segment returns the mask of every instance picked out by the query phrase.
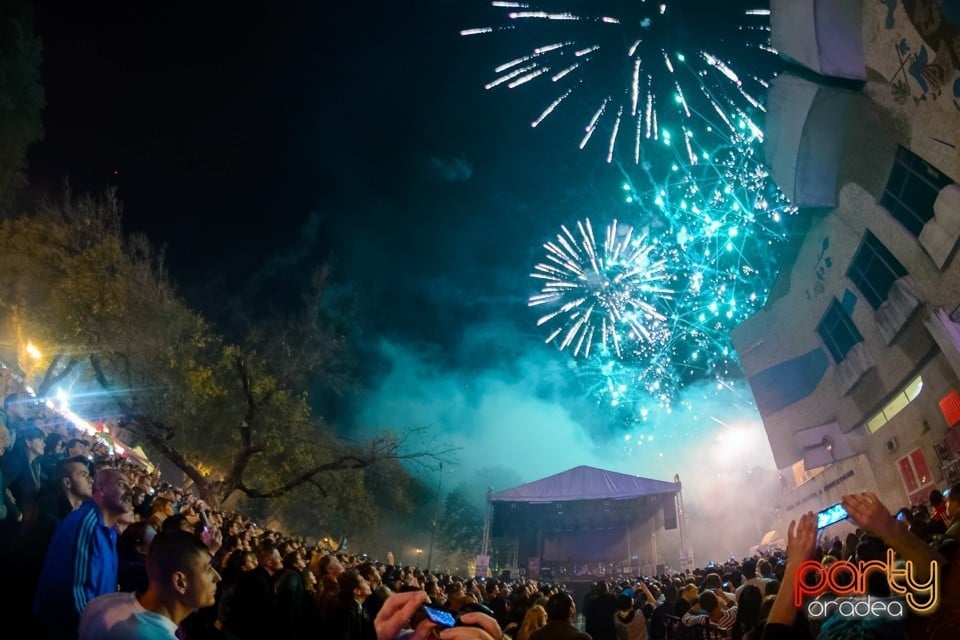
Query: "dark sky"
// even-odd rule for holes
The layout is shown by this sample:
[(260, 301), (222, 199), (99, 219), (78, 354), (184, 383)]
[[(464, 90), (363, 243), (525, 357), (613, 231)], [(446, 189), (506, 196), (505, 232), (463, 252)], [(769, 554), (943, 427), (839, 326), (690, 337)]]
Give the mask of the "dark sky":
[(457, 35), (484, 2), (346, 3), (157, 3), (101, 2), (83, 5), (38, 1), (38, 24), (44, 47), (45, 139), (34, 148), (29, 161), (34, 186), (53, 191), (67, 176), (77, 189), (97, 191), (110, 184), (118, 187), (129, 231), (145, 231), (154, 241), (167, 246), (170, 270), (189, 300), (216, 316), (214, 297), (227, 292), (282, 306), (299, 284), (297, 277), (328, 256), (336, 262), (338, 278), (360, 289), (362, 300), (386, 304), (391, 322), (378, 328), (411, 337), (447, 335), (463, 313), (476, 313), (478, 301), (493, 301), (486, 311), (502, 311), (501, 303), (525, 306), (526, 278), (538, 241), (554, 226), (541, 212), (544, 188), (555, 189), (557, 163), (549, 164), (551, 138), (535, 137), (511, 99), (482, 90), (496, 51)]
[(664, 479), (723, 450), (714, 440), (719, 424), (741, 433), (754, 451), (767, 447), (751, 402), (741, 395), (697, 407), (699, 418), (635, 433), (625, 428), (584, 394), (563, 355), (544, 343), (526, 299), (537, 290), (528, 275), (559, 227), (586, 216), (618, 214), (620, 174), (597, 153), (577, 152), (577, 134), (561, 120), (532, 130), (528, 123), (544, 107), (544, 94), (484, 91), (504, 53), (485, 40), (460, 37), (459, 29), (485, 23), (489, 3), (483, 0), (428, 0), (417, 2), (117, 2), (71, 3), (37, 0), (38, 29), (44, 45), (45, 135), (28, 158), (33, 191), (55, 193), (67, 177), (77, 190), (97, 192), (113, 184), (124, 204), (127, 231), (141, 231), (167, 248), (168, 268), (187, 300), (216, 322), (227, 322), (237, 300), (249, 310), (288, 307), (312, 266), (333, 259), (338, 282), (361, 303), (356, 330), (379, 367), (366, 392), (338, 416), (347, 430), (421, 427), (463, 449), (462, 458), (443, 467), (461, 470), (497, 464), (513, 468), (526, 482), (582, 463)]

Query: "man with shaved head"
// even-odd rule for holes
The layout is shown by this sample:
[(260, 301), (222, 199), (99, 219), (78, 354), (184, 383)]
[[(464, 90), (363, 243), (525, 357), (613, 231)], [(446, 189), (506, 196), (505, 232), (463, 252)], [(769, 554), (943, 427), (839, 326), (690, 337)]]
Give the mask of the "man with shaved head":
[(133, 510), (132, 489), (124, 473), (117, 468), (107, 467), (98, 471), (94, 479), (92, 498), (70, 513), (61, 521), (49, 545), (33, 602), (33, 612), (36, 623), (54, 640), (76, 638), (80, 615), (89, 601), (98, 596), (116, 591), (118, 574), (117, 533), (115, 526)]

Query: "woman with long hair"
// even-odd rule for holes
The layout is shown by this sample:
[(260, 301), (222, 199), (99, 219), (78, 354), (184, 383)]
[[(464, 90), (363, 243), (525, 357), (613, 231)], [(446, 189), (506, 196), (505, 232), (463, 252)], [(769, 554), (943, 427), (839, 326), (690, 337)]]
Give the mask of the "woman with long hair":
[(529, 607), (524, 617), (523, 622), (518, 631), (515, 640), (528, 640), (533, 632), (546, 625), (547, 619), (546, 611), (542, 605), (534, 605)]

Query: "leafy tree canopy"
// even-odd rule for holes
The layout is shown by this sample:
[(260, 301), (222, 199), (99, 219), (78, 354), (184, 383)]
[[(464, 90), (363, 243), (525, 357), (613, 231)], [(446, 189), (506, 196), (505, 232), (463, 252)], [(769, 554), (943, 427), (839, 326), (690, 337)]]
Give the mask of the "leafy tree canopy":
[(311, 513), (341, 531), (375, 524), (377, 496), (387, 496), (393, 509), (413, 508), (408, 496), (423, 493), (404, 465), (423, 465), (449, 452), (436, 445), (417, 444), (419, 430), (382, 431), (363, 441), (347, 442), (313, 412), (306, 388), (318, 380), (333, 386), (344, 383), (350, 347), (321, 301), (329, 273), (319, 270), (299, 312), (265, 326), (254, 326), (244, 340), (231, 344), (179, 297), (164, 271), (163, 256), (144, 236), (124, 236), (121, 227), (121, 204), (113, 190), (99, 196), (74, 196), (68, 188), (60, 201), (44, 203), (34, 215), (0, 221), (0, 313), (12, 336), (34, 341), (43, 355), (27, 371), (40, 397), (67, 383), (82, 392), (82, 415), (115, 423), (130, 444), (141, 444), (152, 457), (162, 456), (185, 474), (207, 501), (218, 505), (229, 499), (269, 499), (262, 512), (305, 524)]

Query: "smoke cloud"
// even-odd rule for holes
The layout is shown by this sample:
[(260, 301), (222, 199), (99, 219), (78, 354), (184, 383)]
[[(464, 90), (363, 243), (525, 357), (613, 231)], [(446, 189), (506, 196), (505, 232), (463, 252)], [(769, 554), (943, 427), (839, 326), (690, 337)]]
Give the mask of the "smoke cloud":
[[(570, 370), (565, 355), (505, 322), (470, 326), (452, 352), (441, 353), (409, 344), (383, 339), (377, 347), (385, 369), (352, 413), (358, 428), (426, 428), (433, 442), (457, 448), (457, 455), (444, 465), (444, 474), (461, 482), (490, 467), (503, 467), (517, 475), (503, 474), (508, 485), (491, 487), (497, 491), (538, 479), (582, 465), (667, 481), (681, 477), (689, 541), (698, 564), (744, 555), (770, 527), (773, 500), (780, 485), (769, 446), (745, 382), (719, 390), (707, 383), (688, 388), (682, 401), (691, 407), (651, 417), (647, 422), (624, 421), (586, 395)], [(478, 487), (475, 495), (484, 495), (486, 487)], [(448, 479), (444, 491), (454, 488)]]

